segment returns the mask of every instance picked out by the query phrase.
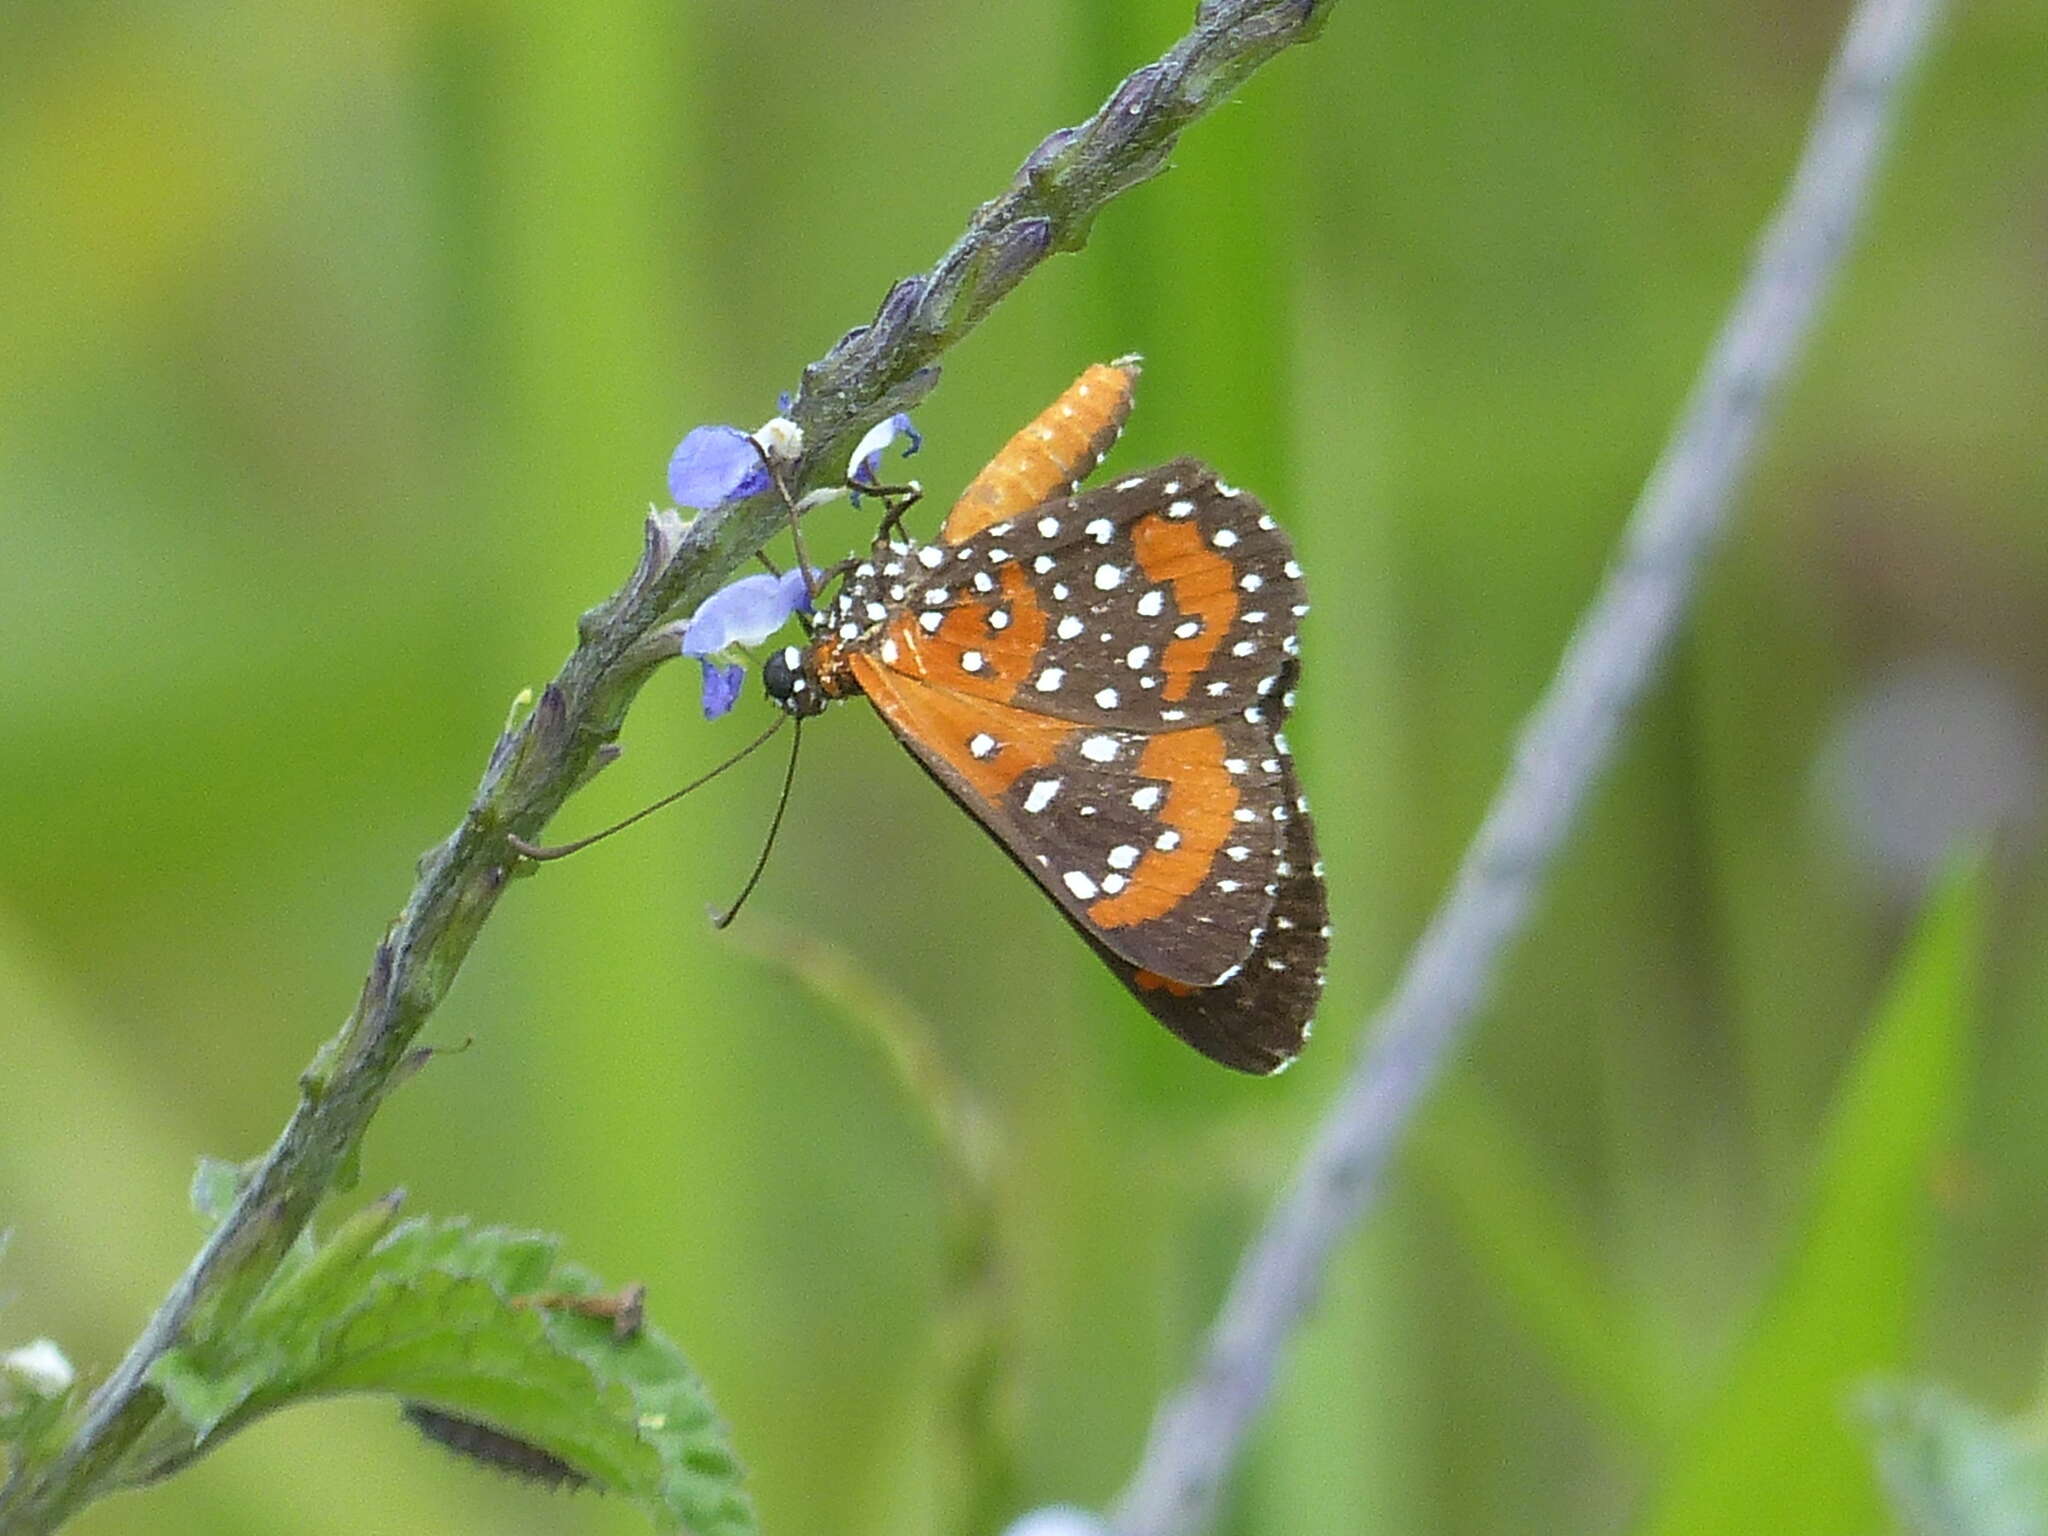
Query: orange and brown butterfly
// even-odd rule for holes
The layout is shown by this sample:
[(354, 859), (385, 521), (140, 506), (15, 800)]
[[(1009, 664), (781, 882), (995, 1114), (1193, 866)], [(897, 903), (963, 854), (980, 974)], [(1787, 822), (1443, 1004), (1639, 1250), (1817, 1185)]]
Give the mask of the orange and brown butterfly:
[(770, 655), (763, 672), (770, 699), (799, 718), (861, 693), (927, 771), (1041, 887), (1143, 1006), (1182, 1039), (1225, 1066), (1262, 1075), (1285, 1067), (1303, 1047), (1323, 983), (1329, 930), (1315, 834), (1281, 727), (1295, 703), (1299, 623), (1309, 607), (1290, 541), (1259, 502), (1187, 457), (1083, 492), (1079, 487), (1115, 442), (1130, 411), (1137, 359), (1094, 366), (1004, 447), (960, 497), (930, 545), (883, 537), (811, 618), (811, 642)]

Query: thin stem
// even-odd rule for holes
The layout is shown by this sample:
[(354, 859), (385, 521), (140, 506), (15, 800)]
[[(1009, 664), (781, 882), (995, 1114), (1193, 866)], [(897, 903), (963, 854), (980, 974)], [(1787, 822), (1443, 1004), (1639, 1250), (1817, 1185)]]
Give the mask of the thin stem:
[[(772, 538), (787, 514), (779, 496), (769, 492), (681, 524), (671, 515), (650, 516), (641, 563), (617, 593), (579, 620), (579, 643), (525, 720), (499, 738), (462, 824), (421, 860), (412, 894), (378, 946), (355, 1010), (302, 1078), (300, 1103), (225, 1219), (216, 1227), (112, 1374), (89, 1396), (71, 1438), (52, 1457), (18, 1465), (0, 1493), (0, 1536), (31, 1536), (52, 1530), (90, 1500), (122, 1484), (123, 1460), (166, 1408), (148, 1373), (196, 1322), (233, 1315), (257, 1294), (357, 1148), (372, 1116), (402, 1074), (412, 1040), (441, 1001), (508, 881), (515, 857), (508, 838), (533, 839), (603, 760), (652, 664), (639, 650), (651, 630), (703, 600)], [(933, 362), (1053, 251), (1080, 249), (1094, 218), (1113, 198), (1162, 170), (1183, 128), (1227, 99), (1260, 64), (1319, 30), (1333, 0), (1203, 0), (1194, 27), (1161, 58), (1134, 71), (1087, 122), (1051, 134), (1026, 159), (1009, 188), (976, 210), (962, 236), (929, 272), (894, 284), (875, 315), (807, 369), (791, 411), (808, 449), (788, 477), (792, 486), (807, 486), (843, 436), (924, 396), (938, 380)]]
[(1424, 1096), (1461, 1042), (1509, 945), (1520, 935), (1545, 876), (1677, 631), (1783, 381), (1848, 250), (1907, 81), (1924, 52), (1940, 0), (1862, 0), (1850, 20), (1789, 188), (1622, 537), (1618, 557), (1568, 645), (1548, 690), (1529, 717), (1494, 802), (1388, 1001), (1366, 1030), (1364, 1051), (1264, 1227), (1243, 1257), (1189, 1382), (1160, 1406), (1141, 1461), (1111, 1516), (1120, 1536), (1191, 1536), (1211, 1523), (1217, 1494), (1268, 1394), (1281, 1351), (1309, 1310), (1335, 1249), (1380, 1198), (1387, 1170)]

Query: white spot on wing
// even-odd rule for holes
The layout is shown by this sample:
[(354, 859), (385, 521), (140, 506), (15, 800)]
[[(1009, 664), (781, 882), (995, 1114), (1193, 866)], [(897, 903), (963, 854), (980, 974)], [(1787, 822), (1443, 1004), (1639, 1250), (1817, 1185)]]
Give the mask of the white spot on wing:
[(1098, 893), (1098, 888), (1093, 880), (1083, 872), (1076, 870), (1071, 870), (1062, 875), (1062, 882), (1076, 898), (1084, 901), (1093, 899)]
[(1037, 814), (1042, 812), (1059, 791), (1062, 781), (1056, 777), (1035, 781), (1025, 799), (1024, 807), (1027, 812)]
[(1107, 591), (1115, 589), (1123, 582), (1125, 573), (1121, 567), (1112, 563), (1105, 563), (1097, 567), (1093, 578), (1095, 587), (1099, 590)]
[(1106, 735), (1093, 735), (1083, 739), (1079, 749), (1083, 756), (1096, 763), (1106, 764), (1115, 760), (1119, 754), (1120, 748), (1116, 738)]

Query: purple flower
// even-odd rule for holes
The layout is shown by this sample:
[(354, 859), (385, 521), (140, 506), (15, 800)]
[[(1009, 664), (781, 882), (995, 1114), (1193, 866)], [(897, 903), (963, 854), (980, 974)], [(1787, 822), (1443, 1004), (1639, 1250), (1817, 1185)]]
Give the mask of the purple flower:
[(707, 720), (719, 718), (734, 707), (744, 681), (745, 667), (739, 663), (721, 664), (708, 657), (700, 658), (703, 671), (702, 702), (704, 715)]
[(847, 479), (857, 484), (877, 485), (880, 462), (884, 452), (899, 436), (908, 437), (910, 446), (903, 451), (906, 458), (917, 452), (922, 446), (922, 436), (915, 429), (906, 413), (899, 412), (871, 427), (858, 443), (848, 463)]
[(735, 580), (705, 600), (685, 626), (679, 643), (682, 654), (699, 658), (703, 665), (703, 707), (706, 720), (715, 719), (730, 711), (737, 699), (745, 668), (734, 652), (763, 643), (797, 613), (811, 611), (811, 600), (802, 571), (794, 570), (778, 575), (758, 573)]
[(720, 424), (694, 427), (674, 451), (668, 466), (668, 485), (677, 505), (705, 510), (759, 493), (772, 483), (764, 461), (752, 438), (737, 428)]
[(768, 465), (787, 466), (796, 462), (802, 453), (804, 437), (801, 427), (785, 415), (775, 416), (750, 435), (728, 425), (707, 425), (692, 429), (674, 451), (668, 467), (669, 488), (678, 505), (705, 511), (765, 491), (773, 481)]

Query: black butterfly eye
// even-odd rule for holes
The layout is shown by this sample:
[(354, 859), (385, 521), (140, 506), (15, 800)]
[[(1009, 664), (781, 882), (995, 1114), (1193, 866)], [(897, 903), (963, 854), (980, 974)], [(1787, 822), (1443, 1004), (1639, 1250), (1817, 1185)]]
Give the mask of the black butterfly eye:
[(795, 646), (785, 646), (769, 656), (762, 666), (763, 685), (768, 698), (787, 713), (800, 718), (814, 716), (822, 711), (828, 701), (807, 669), (804, 650)]

